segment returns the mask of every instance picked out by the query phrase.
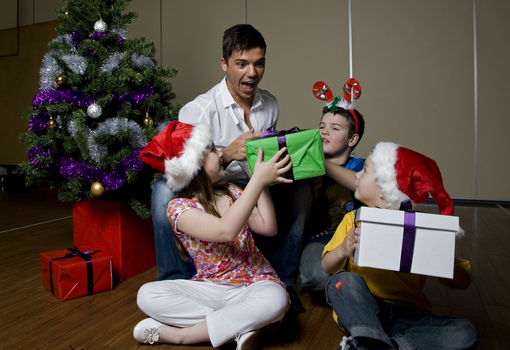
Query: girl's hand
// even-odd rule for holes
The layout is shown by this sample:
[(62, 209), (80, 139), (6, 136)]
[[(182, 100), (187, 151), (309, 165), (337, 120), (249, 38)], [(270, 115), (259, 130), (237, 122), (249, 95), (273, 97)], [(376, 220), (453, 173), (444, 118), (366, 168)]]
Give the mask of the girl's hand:
[(278, 160), (287, 149), (288, 148), (284, 147), (274, 155), (271, 159), (266, 162), (263, 162), (263, 149), (259, 147), (257, 159), (254, 169), (254, 173), (252, 179), (256, 179), (260, 181), (265, 185), (269, 184), (276, 181), (286, 183), (292, 183), (293, 180), (284, 178), (281, 175), (290, 170), (292, 166), (292, 162), (290, 162), (290, 156), (287, 154), (282, 160), (278, 161)]

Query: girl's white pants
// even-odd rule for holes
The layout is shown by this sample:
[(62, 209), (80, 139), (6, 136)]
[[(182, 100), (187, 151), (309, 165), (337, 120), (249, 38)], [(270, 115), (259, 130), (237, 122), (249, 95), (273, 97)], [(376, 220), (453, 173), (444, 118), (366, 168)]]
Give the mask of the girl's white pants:
[(210, 340), (213, 347), (217, 347), (245, 332), (262, 328), (267, 325), (282, 320), (289, 306), (289, 297), (285, 289), (277, 283), (269, 281), (260, 281), (249, 286), (228, 284), (219, 284), (208, 282), (185, 280), (165, 280), (147, 283), (138, 290), (137, 301), (139, 308), (147, 315), (165, 324), (178, 327), (189, 327), (206, 319)]

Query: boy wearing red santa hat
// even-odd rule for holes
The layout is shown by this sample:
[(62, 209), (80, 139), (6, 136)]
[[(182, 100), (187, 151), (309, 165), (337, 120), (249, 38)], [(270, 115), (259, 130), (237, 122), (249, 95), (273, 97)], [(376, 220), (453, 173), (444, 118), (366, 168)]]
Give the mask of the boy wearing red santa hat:
[[(348, 337), (343, 337), (338, 349), (468, 349), (475, 348), (477, 344), (476, 330), (468, 320), (452, 316), (439, 315), (431, 313), (431, 305), (423, 290), (427, 276), (358, 266), (353, 263), (352, 258), (357, 245), (359, 232), (354, 223), (354, 212), (349, 212), (344, 218), (333, 237), (324, 250), (322, 264), (325, 271), (333, 274), (326, 287), (326, 295), (328, 302), (333, 308), (339, 325), (348, 333)], [(379, 142), (365, 162), (364, 169), (356, 174), (356, 186), (355, 197), (370, 207), (399, 210), (409, 204), (418, 204), (427, 200), (430, 193), (437, 203), (442, 215), (453, 215), (454, 203), (443, 186), (441, 174), (435, 161), (411, 150), (389, 142)], [(464, 289), (468, 287), (471, 281), (469, 274), (469, 261), (456, 259), (453, 280), (440, 279), (442, 283), (451, 287)]]

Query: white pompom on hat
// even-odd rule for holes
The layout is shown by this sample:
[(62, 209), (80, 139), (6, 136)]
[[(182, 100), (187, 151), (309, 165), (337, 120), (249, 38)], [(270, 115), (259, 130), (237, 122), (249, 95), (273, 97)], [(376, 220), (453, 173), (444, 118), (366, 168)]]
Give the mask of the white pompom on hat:
[(390, 142), (379, 142), (370, 154), (371, 159), (374, 165), (374, 170), (377, 183), (381, 190), (388, 209), (399, 209), (402, 202), (408, 199), (417, 204), (424, 202), (429, 198), (429, 192), (435, 200), (442, 215), (452, 215), (454, 210), (454, 203), (444, 188), (441, 173), (435, 161), (419, 153)]
[(188, 186), (202, 166), (204, 158), (208, 152), (209, 147), (213, 146), (213, 138), (211, 128), (206, 124), (191, 125), (177, 121), (172, 121), (169, 125), (153, 138), (141, 152), (140, 157), (144, 162), (153, 167), (165, 175), (168, 187), (174, 191), (178, 191)]

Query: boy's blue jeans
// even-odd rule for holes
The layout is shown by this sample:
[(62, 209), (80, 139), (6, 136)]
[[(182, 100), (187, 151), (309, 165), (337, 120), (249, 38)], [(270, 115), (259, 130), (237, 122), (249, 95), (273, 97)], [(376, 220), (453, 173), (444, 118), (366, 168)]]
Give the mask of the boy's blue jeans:
[(302, 253), (299, 268), (302, 286), (307, 292), (324, 294), (327, 283), (331, 275), (325, 272), (322, 267), (322, 254), (327, 242), (317, 241), (319, 242), (311, 242), (306, 245)]
[[(476, 330), (468, 320), (453, 316), (437, 315), (417, 308), (395, 305), (384, 302), (374, 297), (368, 288), (363, 277), (343, 270), (333, 275), (328, 282), (326, 289), (327, 302), (332, 306), (338, 318), (339, 323), (349, 335), (359, 340), (360, 345), (367, 339), (376, 339), (387, 346), (379, 346), (378, 349), (389, 349), (416, 350), (475, 349), (477, 344)], [(361, 345), (359, 349), (365, 349)]]
[[(278, 233), (276, 237), (267, 238), (253, 234), (257, 246), (268, 259), (282, 281), (289, 286), (295, 285), (303, 243), (303, 235), (304, 225), (310, 214), (313, 201), (313, 189), (310, 181), (302, 180), (289, 184), (280, 184), (272, 186), (270, 190), (275, 207), (278, 223)], [(178, 252), (174, 239), (174, 234), (166, 214), (167, 205), (174, 197), (173, 191), (169, 189), (163, 177), (155, 182), (152, 188), (152, 217), (154, 228), (156, 252), (156, 261), (159, 272), (158, 280), (175, 279), (190, 279), (191, 267), (189, 263), (182, 260)]]

